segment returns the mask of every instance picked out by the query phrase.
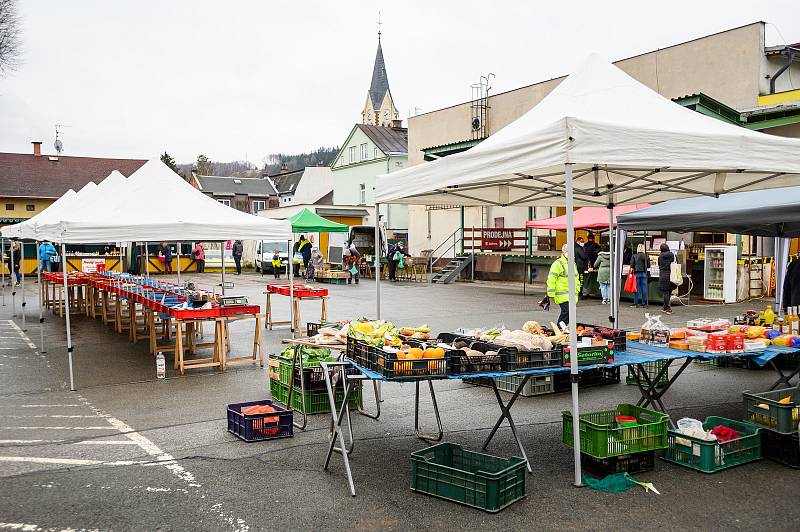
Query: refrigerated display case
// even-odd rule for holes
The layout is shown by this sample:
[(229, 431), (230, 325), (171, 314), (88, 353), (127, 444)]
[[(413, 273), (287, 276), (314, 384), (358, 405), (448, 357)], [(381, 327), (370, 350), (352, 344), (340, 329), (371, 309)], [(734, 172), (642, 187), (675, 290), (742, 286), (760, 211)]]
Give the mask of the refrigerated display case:
[(704, 299), (729, 303), (736, 303), (737, 265), (737, 246), (706, 246), (704, 256)]

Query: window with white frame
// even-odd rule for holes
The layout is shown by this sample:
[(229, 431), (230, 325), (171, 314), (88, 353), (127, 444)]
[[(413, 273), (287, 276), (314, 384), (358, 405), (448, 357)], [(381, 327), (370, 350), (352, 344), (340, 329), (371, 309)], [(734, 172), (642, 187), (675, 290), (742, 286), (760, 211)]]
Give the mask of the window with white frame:
[(366, 202), (366, 187), (365, 183), (361, 183), (360, 186), (360, 204), (365, 206)]
[(357, 162), (357, 155), (358, 155), (356, 146), (351, 146), (349, 149), (349, 162), (352, 163)]
[(220, 199), (216, 201), (218, 201), (224, 205), (229, 206), (230, 206), (230, 200), (228, 199)]
[(253, 200), (252, 203), (252, 213), (255, 214), (259, 211), (261, 210), (265, 210), (266, 208), (266, 202), (262, 200)]
[(363, 143), (360, 145), (361, 151), (361, 160), (367, 160), (369, 157), (368, 151), (368, 147), (367, 143)]
[(374, 150), (374, 157), (375, 159), (379, 158), (379, 151), (377, 147), (375, 147)]

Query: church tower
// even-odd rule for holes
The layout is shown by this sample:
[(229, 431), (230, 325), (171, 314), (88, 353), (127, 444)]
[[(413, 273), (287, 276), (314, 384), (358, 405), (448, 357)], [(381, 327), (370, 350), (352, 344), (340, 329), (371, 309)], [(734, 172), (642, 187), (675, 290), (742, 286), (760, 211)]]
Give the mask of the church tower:
[(393, 101), (390, 90), (381, 44), (381, 33), (379, 29), (378, 34), (378, 44), (370, 88), (369, 88), (364, 108), (362, 112), (362, 123), (376, 126), (393, 127), (393, 121), (400, 120), (399, 113)]

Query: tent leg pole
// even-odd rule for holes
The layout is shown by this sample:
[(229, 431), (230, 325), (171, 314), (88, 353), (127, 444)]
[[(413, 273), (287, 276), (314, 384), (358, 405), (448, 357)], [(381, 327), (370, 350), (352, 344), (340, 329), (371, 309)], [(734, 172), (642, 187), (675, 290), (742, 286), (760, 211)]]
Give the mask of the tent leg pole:
[(375, 203), (375, 241), (374, 246), (375, 250), (374, 257), (375, 266), (376, 296), (376, 319), (381, 320), (381, 294), (380, 289), (381, 267), (380, 254), (381, 256), (382, 249), (380, 237), (380, 225), (379, 204)]
[[(608, 242), (610, 255), (609, 255), (611, 271), (612, 273), (614, 270), (615, 260), (614, 235), (614, 219), (613, 202), (612, 205), (609, 209), (609, 233)], [(616, 328), (616, 316), (614, 312), (613, 299), (613, 295), (609, 301), (609, 318), (612, 328)], [(615, 288), (617, 283), (615, 277), (613, 274), (610, 276), (609, 293), (614, 295)]]
[(41, 273), (40, 247), (42, 243), (37, 242), (36, 246), (37, 268), (37, 275), (39, 298), (39, 312), (40, 346), (39, 350), (42, 354), (46, 353), (46, 350), (44, 342), (44, 329), (43, 306), (43, 298)]
[(222, 242), (221, 245), (221, 290), (222, 296), (225, 296), (225, 253), (226, 242)]
[(289, 271), (289, 275), (288, 275), (290, 287), (290, 330), (293, 339), (295, 336), (295, 312), (294, 289), (293, 291), (294, 283), (294, 278), (293, 274), (294, 266), (294, 233), (292, 233), (291, 239), (289, 242), (288, 260), (287, 268)]
[(6, 264), (2, 263), (5, 257), (5, 239), (0, 238), (0, 277), (2, 280), (2, 306), (6, 306), (5, 301), (5, 265)]
[(145, 247), (145, 275), (149, 280), (149, 253), (148, 244), (146, 241), (144, 245)]
[(577, 336), (575, 324), (577, 323), (576, 296), (576, 277), (575, 254), (574, 213), (572, 163), (566, 163), (565, 169), (567, 227), (568, 267), (569, 315), (570, 319), (569, 328), (569, 338), (570, 352), (575, 354), (570, 367), (572, 395), (572, 409), (574, 469), (574, 486), (582, 487), (582, 478), (580, 449), (578, 379)]
[(20, 266), (22, 275), (21, 279), (21, 289), (22, 293), (21, 300), (22, 326), (22, 331), (27, 333), (26, 316), (26, 305), (25, 282), (25, 263), (24, 242), (21, 242), (20, 249)]
[(66, 325), (67, 347), (70, 387), (70, 391), (75, 391), (73, 364), (73, 349), (71, 335), (70, 308), (68, 284), (68, 279), (66, 261), (65, 245), (62, 241), (61, 246), (62, 263), (64, 266), (62, 269), (62, 275), (64, 287), (63, 290), (64, 307), (66, 314)]
[(16, 317), (16, 296), (15, 275), (16, 271), (14, 257), (13, 241), (10, 241), (9, 248), (10, 253), (9, 274), (9, 284), (11, 288), (12, 302), (12, 317)]
[(179, 240), (177, 243), (177, 279), (178, 285), (181, 285), (181, 243)]

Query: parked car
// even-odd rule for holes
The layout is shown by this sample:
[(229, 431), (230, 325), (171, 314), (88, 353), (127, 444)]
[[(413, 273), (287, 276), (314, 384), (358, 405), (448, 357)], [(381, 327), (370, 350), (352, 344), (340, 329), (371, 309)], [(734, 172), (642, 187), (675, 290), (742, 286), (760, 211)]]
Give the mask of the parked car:
[(255, 264), (256, 272), (261, 272), (265, 274), (274, 274), (274, 269), (272, 263), (275, 249), (279, 250), (279, 254), (281, 261), (281, 267), (279, 273), (285, 273), (288, 262), (288, 242), (272, 241), (257, 241), (255, 259)]

